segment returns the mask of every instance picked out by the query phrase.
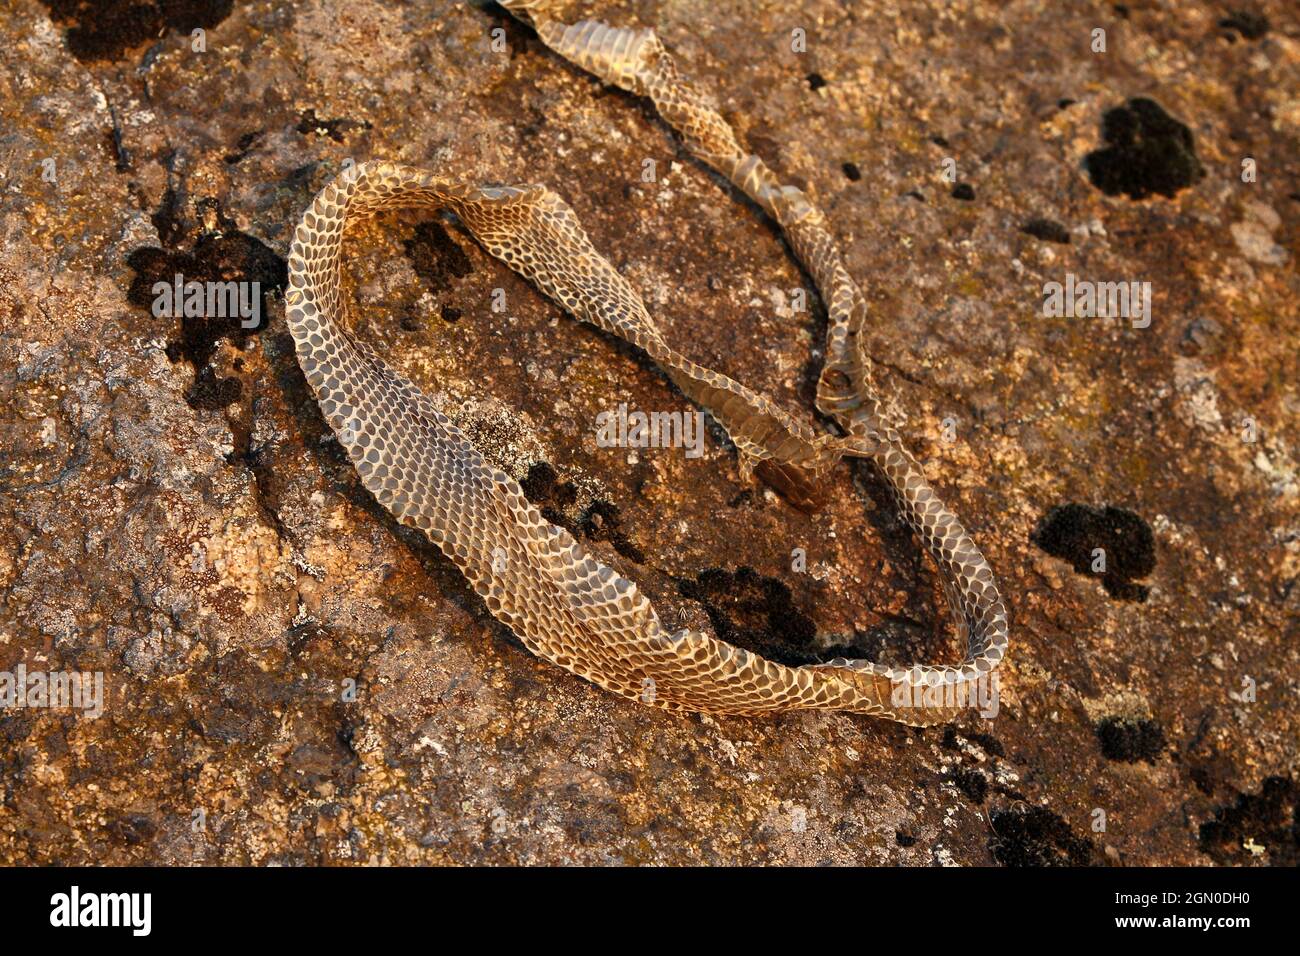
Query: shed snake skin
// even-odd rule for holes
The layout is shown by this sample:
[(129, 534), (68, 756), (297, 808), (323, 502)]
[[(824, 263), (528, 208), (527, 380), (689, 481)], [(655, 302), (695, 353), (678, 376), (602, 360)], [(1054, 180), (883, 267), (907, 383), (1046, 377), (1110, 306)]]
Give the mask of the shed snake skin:
[[(402, 523), (420, 529), (460, 569), (494, 616), (510, 627), (531, 652), (620, 695), (671, 710), (741, 715), (812, 708), (867, 713), (919, 726), (949, 721), (997, 666), (1008, 648), (1007, 615), (989, 566), (956, 517), (945, 508), (902, 443), (897, 420), (877, 393), (860, 336), (868, 309), (819, 211), (801, 190), (781, 183), (760, 158), (748, 152), (710, 102), (682, 77), (653, 31), (552, 19), (553, 0), (505, 0), (506, 9), (531, 25), (548, 48), (607, 83), (649, 98), (695, 156), (725, 177), (774, 219), (827, 302), (830, 326), (815, 404), (841, 431), (822, 435), (760, 394), (681, 355), (665, 339), (636, 292), (595, 249), (565, 200), (541, 185), (486, 187), (383, 161), (348, 167), (320, 192), (297, 225), (290, 251), (286, 314), (299, 362), (328, 422), (370, 493)], [(873, 460), (888, 481), (900, 513), (936, 564), (966, 652), (961, 664), (896, 667), (843, 658), (799, 667), (785, 666), (696, 630), (669, 631), (636, 585), (592, 556), (565, 530), (547, 522), (511, 477), (490, 465), (449, 419), (354, 332), (352, 303), (342, 295), (341, 242), (348, 224), (398, 206), (451, 210), (483, 247), (575, 316), (642, 348), (689, 399), (709, 412), (733, 440), (744, 480), (757, 473), (796, 503), (845, 455)]]

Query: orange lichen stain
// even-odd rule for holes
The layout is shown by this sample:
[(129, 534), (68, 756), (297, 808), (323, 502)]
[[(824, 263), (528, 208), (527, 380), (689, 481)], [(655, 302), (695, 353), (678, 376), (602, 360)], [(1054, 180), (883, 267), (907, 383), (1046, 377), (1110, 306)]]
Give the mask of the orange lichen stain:
[(979, 296), (985, 292), (986, 287), (983, 281), (978, 277), (970, 273), (964, 273), (957, 281), (954, 287), (956, 291), (965, 297), (971, 298)]

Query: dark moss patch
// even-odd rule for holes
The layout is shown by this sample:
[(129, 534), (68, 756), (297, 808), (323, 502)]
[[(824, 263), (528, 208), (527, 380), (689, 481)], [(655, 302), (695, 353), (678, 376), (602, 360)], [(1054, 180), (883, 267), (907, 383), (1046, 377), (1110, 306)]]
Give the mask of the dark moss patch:
[(991, 819), (994, 836), (990, 843), (990, 849), (997, 863), (1011, 867), (1039, 867), (1084, 866), (1091, 864), (1094, 853), (1092, 844), (1076, 835), (1062, 818), (1044, 807), (1017, 805), (1011, 809), (993, 813)]
[[(167, 356), (174, 362), (188, 360), (195, 370), (195, 379), (185, 400), (194, 408), (222, 408), (240, 399), (242, 389), (237, 378), (218, 378), (209, 363), (223, 338), (239, 344), (264, 328), (269, 311), (269, 297), (287, 284), (287, 262), (258, 239), (240, 231), (217, 211), (215, 215), (221, 231), (200, 236), (190, 251), (152, 247), (137, 248), (127, 258), (127, 264), (136, 272), (126, 295), (129, 303), (152, 313), (155, 283), (173, 284), (178, 273), (185, 281), (259, 283), (261, 298), (261, 326), (246, 329), (238, 316), (219, 318), (203, 316), (182, 316), (180, 333), (167, 347)], [(154, 218), (161, 235), (174, 242), (184, 235), (174, 194), (170, 189)]]
[(571, 513), (579, 495), (574, 483), (561, 481), (555, 469), (548, 462), (535, 462), (520, 483), (526, 499), (537, 506), (546, 520), (569, 531), (576, 538), (609, 542), (619, 554), (638, 563), (645, 563), (645, 554), (628, 536), (623, 527), (620, 509), (612, 503), (598, 499), (592, 502), (577, 515)]
[(233, 0), (42, 0), (53, 22), (66, 28), (66, 41), (70, 52), (81, 62), (118, 59), (129, 49), (155, 40), (168, 31), (187, 35), (197, 28), (211, 29), (221, 23), (233, 11)]
[[(1235, 805), (1218, 809), (1213, 819), (1201, 825), (1199, 832), (1199, 848), (1218, 863), (1228, 865), (1241, 865), (1256, 859), (1274, 866), (1293, 867), (1300, 865), (1300, 790), (1294, 780), (1279, 776), (1265, 778), (1258, 794), (1239, 794)], [(1264, 854), (1258, 857), (1245, 847), (1248, 842), (1265, 850)]]
[(750, 567), (740, 567), (735, 573), (716, 568), (706, 569), (698, 574), (695, 581), (679, 581), (679, 591), (683, 596), (701, 603), (708, 614), (716, 634), (720, 639), (789, 666), (802, 666), (840, 655), (830, 651), (823, 659), (815, 647), (816, 628), (814, 622), (794, 605), (790, 589), (781, 580), (761, 575)]
[(1270, 26), (1269, 21), (1265, 15), (1256, 12), (1243, 10), (1235, 10), (1219, 21), (1219, 25), (1223, 30), (1234, 31), (1246, 40), (1258, 40), (1267, 34)]
[(1127, 195), (1135, 201), (1156, 194), (1172, 198), (1179, 191), (1194, 184), (1205, 172), (1196, 156), (1193, 135), (1187, 126), (1171, 116), (1156, 102), (1148, 98), (1136, 98), (1105, 113), (1103, 118), (1102, 137), (1107, 146), (1089, 154), (1083, 162), (1093, 184), (1107, 195)]
[(847, 179), (853, 182), (860, 181), (862, 177), (861, 172), (858, 166), (851, 162), (843, 162), (842, 167), (843, 173)]
[(462, 249), (450, 236), (441, 223), (435, 220), (418, 223), (411, 238), (404, 241), (405, 252), (417, 274), (435, 294), (451, 289), (453, 279), (469, 275), (474, 270), (471, 261)]
[(1034, 218), (1023, 225), (1019, 231), (1041, 240), (1064, 244), (1069, 244), (1071, 240), (1070, 234), (1064, 225), (1054, 220), (1043, 218)]
[(337, 142), (343, 142), (348, 132), (359, 129), (371, 129), (371, 124), (367, 121), (356, 121), (343, 118), (326, 120), (318, 117), (313, 107), (300, 113), (299, 123), (296, 128), (298, 132), (304, 134), (324, 135)]
[(976, 197), (974, 187), (967, 183), (958, 183), (953, 186), (951, 193), (953, 198), (961, 201), (974, 201)]
[(1094, 550), (1101, 549), (1104, 553), (1106, 570), (1100, 574), (1103, 585), (1111, 596), (1121, 600), (1145, 601), (1150, 589), (1133, 581), (1150, 575), (1156, 566), (1155, 539), (1149, 525), (1139, 515), (1124, 509), (1112, 507), (1098, 508), (1074, 503), (1052, 508), (1031, 536), (1032, 542), (1049, 554), (1070, 562), (1078, 574), (1093, 574)]
[(532, 464), (527, 474), (520, 483), (526, 498), (534, 504), (554, 504), (564, 508), (571, 505), (577, 500), (577, 489), (571, 482), (560, 482), (558, 472), (548, 463), (543, 461)]
[(526, 498), (531, 502), (536, 504), (547, 500), (558, 483), (558, 474), (548, 462), (537, 462), (531, 465), (526, 476), (521, 480), (520, 484)]
[(988, 781), (984, 774), (977, 770), (971, 769), (962, 769), (955, 772), (952, 776), (952, 780), (959, 790), (973, 802), (977, 804), (983, 804), (987, 796), (989, 787)]
[(1095, 727), (1103, 755), (1109, 760), (1131, 763), (1142, 761), (1153, 763), (1166, 751), (1166, 741), (1163, 729), (1157, 722), (1147, 719), (1133, 719), (1116, 716), (1107, 716)]

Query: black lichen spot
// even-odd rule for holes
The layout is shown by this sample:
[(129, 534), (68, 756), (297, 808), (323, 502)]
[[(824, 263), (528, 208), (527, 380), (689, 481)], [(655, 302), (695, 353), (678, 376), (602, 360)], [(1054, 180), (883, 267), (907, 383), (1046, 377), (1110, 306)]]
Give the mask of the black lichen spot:
[(843, 173), (847, 179), (853, 182), (860, 181), (862, 177), (861, 172), (858, 166), (851, 162), (843, 162), (842, 167)]
[(644, 553), (628, 536), (623, 527), (619, 508), (612, 503), (598, 499), (592, 502), (576, 517), (572, 516), (572, 506), (577, 502), (578, 494), (576, 486), (570, 482), (561, 482), (555, 469), (548, 462), (536, 462), (530, 466), (528, 473), (519, 483), (526, 498), (537, 506), (546, 520), (566, 530), (576, 538), (609, 542), (620, 555), (640, 564), (646, 563)]
[(429, 220), (418, 224), (415, 228), (412, 238), (404, 241), (405, 250), (415, 272), (428, 286), (433, 293), (447, 292), (452, 286), (452, 279), (467, 276), (473, 271), (472, 263), (460, 246), (452, 239), (440, 222)]
[(998, 757), (1005, 757), (1005, 750), (1001, 742), (996, 738), (989, 734), (978, 732), (967, 733), (969, 739), (980, 745), (988, 754)]
[[(733, 573), (713, 567), (700, 572), (695, 581), (679, 581), (679, 591), (683, 596), (700, 602), (707, 612), (716, 634), (720, 639), (759, 654), (771, 660), (791, 666), (823, 662), (823, 656), (818, 654), (814, 645), (816, 629), (813, 621), (793, 604), (790, 589), (780, 580), (760, 575), (752, 568), (742, 567)], [(833, 650), (826, 655), (826, 659), (839, 655)]]
[[(261, 326), (245, 329), (239, 316), (218, 317), (182, 316), (180, 336), (167, 346), (167, 355), (173, 362), (188, 360), (195, 370), (195, 379), (185, 400), (194, 408), (220, 409), (239, 399), (242, 387), (236, 378), (218, 379), (209, 362), (223, 338), (240, 344), (264, 327), (268, 313), (268, 296), (283, 289), (287, 282), (287, 262), (258, 239), (232, 228), (234, 224), (217, 214), (224, 231), (200, 236), (190, 252), (152, 247), (136, 248), (126, 260), (135, 273), (126, 297), (131, 304), (151, 312), (157, 297), (152, 288), (159, 282), (172, 286), (178, 273), (184, 282), (259, 283), (261, 298)], [(155, 217), (161, 234), (174, 240), (184, 233), (175, 212), (175, 197), (171, 194)]]
[(1020, 231), (1041, 240), (1064, 244), (1069, 244), (1071, 240), (1070, 234), (1064, 225), (1056, 221), (1044, 218), (1034, 218), (1021, 227)]
[(1156, 102), (1148, 98), (1134, 98), (1104, 114), (1102, 132), (1106, 147), (1088, 154), (1083, 163), (1094, 185), (1108, 195), (1126, 194), (1134, 201), (1156, 194), (1172, 198), (1178, 191), (1194, 184), (1205, 172), (1196, 156), (1192, 132), (1186, 125), (1173, 118)]
[(967, 768), (959, 770), (953, 774), (952, 779), (957, 788), (973, 802), (981, 805), (986, 799), (989, 787), (987, 777), (977, 770)]
[(325, 135), (337, 142), (343, 142), (347, 132), (357, 129), (371, 129), (371, 124), (367, 121), (357, 121), (346, 119), (335, 119), (327, 120), (317, 117), (314, 108), (309, 108), (300, 114), (300, 119), (296, 128), (298, 132), (305, 134)]
[(994, 836), (989, 848), (998, 863), (1011, 867), (1040, 867), (1085, 866), (1091, 864), (1094, 853), (1091, 844), (1074, 834), (1066, 822), (1056, 814), (1043, 807), (1017, 805), (1011, 809), (992, 814), (991, 820)]
[(544, 461), (532, 464), (526, 476), (520, 483), (526, 498), (531, 502), (538, 505), (552, 503), (561, 507), (568, 507), (576, 501), (577, 491), (574, 485), (569, 482), (560, 483), (558, 474), (550, 464)]
[[(1076, 503), (1052, 508), (1031, 536), (1032, 542), (1049, 554), (1070, 562), (1078, 574), (1101, 573), (1103, 586), (1111, 596), (1121, 600), (1145, 601), (1150, 589), (1132, 581), (1149, 576), (1156, 567), (1155, 540), (1150, 527), (1139, 515), (1124, 509), (1112, 507), (1096, 508)], [(1093, 572), (1094, 561), (1104, 559), (1104, 571)], [(1094, 555), (1099, 548), (1103, 554)]]
[(1135, 763), (1139, 761), (1154, 763), (1166, 750), (1165, 734), (1159, 723), (1148, 719), (1133, 719), (1116, 716), (1108, 716), (1099, 722), (1095, 728), (1103, 754), (1108, 760)]
[(1258, 859), (1274, 866), (1293, 867), (1300, 865), (1300, 789), (1293, 780), (1278, 775), (1264, 779), (1259, 795), (1240, 794), (1234, 806), (1220, 808), (1215, 813), (1214, 819), (1202, 824), (1199, 831), (1199, 848), (1221, 865), (1239, 865)]
[(1235, 10), (1219, 21), (1219, 26), (1224, 29), (1238, 33), (1247, 40), (1258, 40), (1267, 34), (1270, 25), (1266, 16), (1251, 11)]
[(553, 466), (546, 462), (536, 462), (530, 466), (528, 473), (520, 482), (521, 489), (528, 500), (534, 504), (548, 500), (558, 481), (558, 475)]
[(827, 81), (817, 72), (812, 72), (807, 75), (806, 79), (811, 90), (815, 91), (828, 85)]
[(951, 194), (953, 198), (963, 201), (974, 201), (976, 197), (974, 187), (967, 183), (956, 183), (953, 188)]
[(211, 29), (221, 23), (233, 10), (233, 0), (42, 0), (54, 23), (67, 27), (66, 40), (69, 50), (79, 61), (116, 60), (129, 49), (156, 39), (169, 30), (187, 35), (197, 28)]

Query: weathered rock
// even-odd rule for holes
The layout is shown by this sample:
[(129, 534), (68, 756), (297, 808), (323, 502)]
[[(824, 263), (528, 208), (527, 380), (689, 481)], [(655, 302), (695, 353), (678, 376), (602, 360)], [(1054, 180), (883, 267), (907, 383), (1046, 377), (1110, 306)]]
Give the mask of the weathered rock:
[[(616, 698), (528, 655), (432, 546), (398, 525), (365, 494), (310, 399), (286, 334), (277, 289), (292, 227), (312, 196), (347, 162), (382, 156), (487, 182), (547, 182), (572, 204), (600, 249), (627, 275), (682, 352), (798, 408), (810, 410), (825, 314), (769, 223), (687, 156), (649, 110), (562, 63), (499, 10), (448, 2), (159, 3), (129, 15), (129, 4), (17, 1), (0, 8), (0, 156), (0, 670), (103, 672), (109, 697), (99, 718), (50, 709), (0, 710), (0, 862), (321, 862), (1294, 863), (1300, 649), (1300, 481), (1296, 478), (1300, 52), (1278, 1), (1226, 26), (1216, 7), (1089, 9), (979, 2), (611, 5), (605, 18), (654, 27), (759, 153), (821, 203), (874, 307), (868, 344), (909, 423), (909, 443), (998, 571), (1014, 624), (997, 717), (924, 732), (850, 715), (796, 714), (762, 720), (675, 717)], [(957, 656), (936, 582), (869, 468), (842, 466), (815, 516), (739, 482), (734, 454), (712, 436), (703, 455), (597, 447), (595, 416), (616, 407), (680, 411), (686, 403), (646, 359), (571, 320), (449, 223), (396, 214), (356, 235), (352, 276), (368, 339), (435, 398), (553, 516), (646, 590), (665, 616), (794, 644), (787, 653), (815, 657), (839, 648), (894, 662)], [(1188, 128), (1203, 171), (1167, 196), (1109, 197), (1091, 184), (1084, 157), (1106, 147), (1102, 119), (1140, 90)], [(1155, 544), (1145, 601), (1123, 601), (1032, 541), (1051, 508), (1071, 504), (1135, 514)], [(268, 292), (262, 324), (154, 316), (149, 294), (174, 270), (258, 283)], [(1151, 324), (1042, 316), (1043, 287), (1067, 278), (1152, 283)]]

